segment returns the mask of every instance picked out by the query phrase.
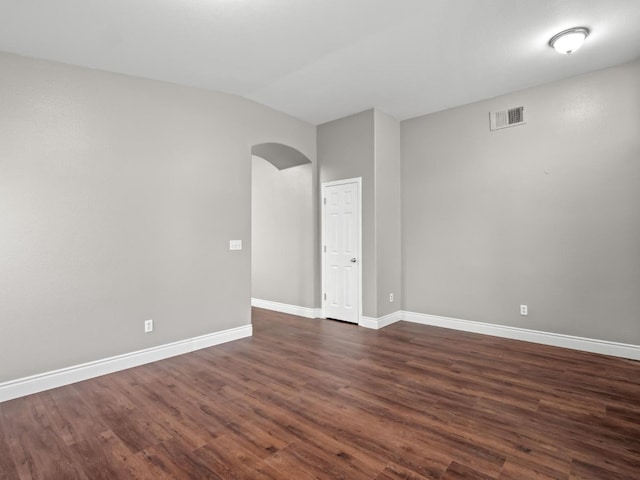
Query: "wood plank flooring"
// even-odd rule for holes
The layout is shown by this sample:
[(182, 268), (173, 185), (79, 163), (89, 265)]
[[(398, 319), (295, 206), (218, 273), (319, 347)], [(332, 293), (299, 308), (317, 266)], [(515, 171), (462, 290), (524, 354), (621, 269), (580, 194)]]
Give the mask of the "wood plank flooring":
[(640, 478), (640, 362), (400, 322), (377, 332), (328, 320), (310, 320), (254, 308), (254, 337), (0, 404), (0, 479), (301, 479), (451, 480), (468, 479), (509, 480), (636, 480)]

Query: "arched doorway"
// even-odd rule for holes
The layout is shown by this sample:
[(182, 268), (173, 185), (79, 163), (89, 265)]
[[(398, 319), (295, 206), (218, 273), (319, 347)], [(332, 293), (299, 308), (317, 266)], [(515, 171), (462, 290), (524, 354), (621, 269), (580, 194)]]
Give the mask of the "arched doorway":
[(316, 249), (317, 227), (313, 164), (308, 157), (293, 147), (277, 143), (265, 143), (252, 146), (252, 240), (251, 244), (252, 260), (252, 305), (309, 317), (315, 317)]

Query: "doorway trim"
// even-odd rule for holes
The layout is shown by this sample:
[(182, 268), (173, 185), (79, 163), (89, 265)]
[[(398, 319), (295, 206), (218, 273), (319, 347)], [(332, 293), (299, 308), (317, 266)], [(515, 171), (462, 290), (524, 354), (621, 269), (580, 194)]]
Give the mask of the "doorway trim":
[(326, 206), (325, 201), (326, 197), (325, 192), (327, 187), (352, 183), (356, 183), (358, 187), (358, 197), (359, 219), (357, 227), (358, 231), (358, 248), (359, 252), (358, 267), (358, 296), (357, 303), (358, 307), (357, 318), (359, 327), (362, 323), (363, 315), (362, 262), (363, 255), (362, 244), (362, 177), (357, 177), (353, 178), (326, 182), (321, 182), (320, 194), (321, 216), (321, 243), (320, 247), (321, 253), (321, 304), (322, 318), (327, 318), (324, 310), (325, 280), (325, 265), (326, 259), (325, 244), (325, 212)]

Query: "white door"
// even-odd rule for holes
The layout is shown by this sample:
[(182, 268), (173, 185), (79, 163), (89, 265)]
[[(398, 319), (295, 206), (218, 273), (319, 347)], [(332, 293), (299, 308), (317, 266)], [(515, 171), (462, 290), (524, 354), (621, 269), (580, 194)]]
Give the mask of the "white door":
[(357, 323), (359, 318), (360, 278), (360, 183), (358, 179), (324, 184), (322, 189), (323, 197), (323, 310), (324, 317)]

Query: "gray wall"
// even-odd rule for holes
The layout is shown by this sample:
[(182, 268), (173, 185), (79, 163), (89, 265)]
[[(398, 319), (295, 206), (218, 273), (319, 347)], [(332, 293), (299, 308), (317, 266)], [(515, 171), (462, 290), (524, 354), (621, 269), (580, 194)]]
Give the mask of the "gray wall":
[(318, 126), (317, 136), (319, 179), (320, 183), (358, 177), (362, 177), (362, 247), (361, 258), (362, 264), (363, 316), (377, 317), (376, 251), (375, 244), (375, 215), (374, 136), (374, 109), (363, 112)]
[(311, 308), (315, 308), (315, 295), (316, 219), (314, 214), (317, 206), (315, 191), (313, 187), (313, 164), (308, 164), (280, 170), (264, 159), (254, 156), (252, 166), (252, 297), (272, 301)]
[[(392, 117), (378, 110), (373, 109), (318, 126), (318, 163), (320, 183), (362, 176), (362, 251), (363, 316), (377, 318), (401, 309), (401, 291), (400, 164), (400, 123)], [(389, 302), (389, 293), (394, 293), (394, 303)]]
[[(636, 62), (402, 122), (402, 225), (404, 310), (628, 343), (640, 344), (640, 62)], [(525, 104), (528, 124), (489, 133), (488, 111)], [(519, 316), (519, 304), (529, 305), (529, 316)]]
[[(377, 278), (377, 318), (401, 310), (401, 179), (400, 150), (400, 123), (392, 117), (376, 109), (374, 114), (375, 122), (375, 227)], [(389, 296), (390, 292), (394, 294), (394, 302), (390, 303)]]
[[(0, 281), (0, 382), (234, 327), (250, 324), (251, 145), (277, 141), (297, 148), (313, 160), (316, 154), (316, 127), (238, 97), (69, 66), (0, 54)], [(229, 252), (229, 239), (243, 239), (244, 251)], [(155, 319), (155, 332), (143, 334), (143, 320)]]

